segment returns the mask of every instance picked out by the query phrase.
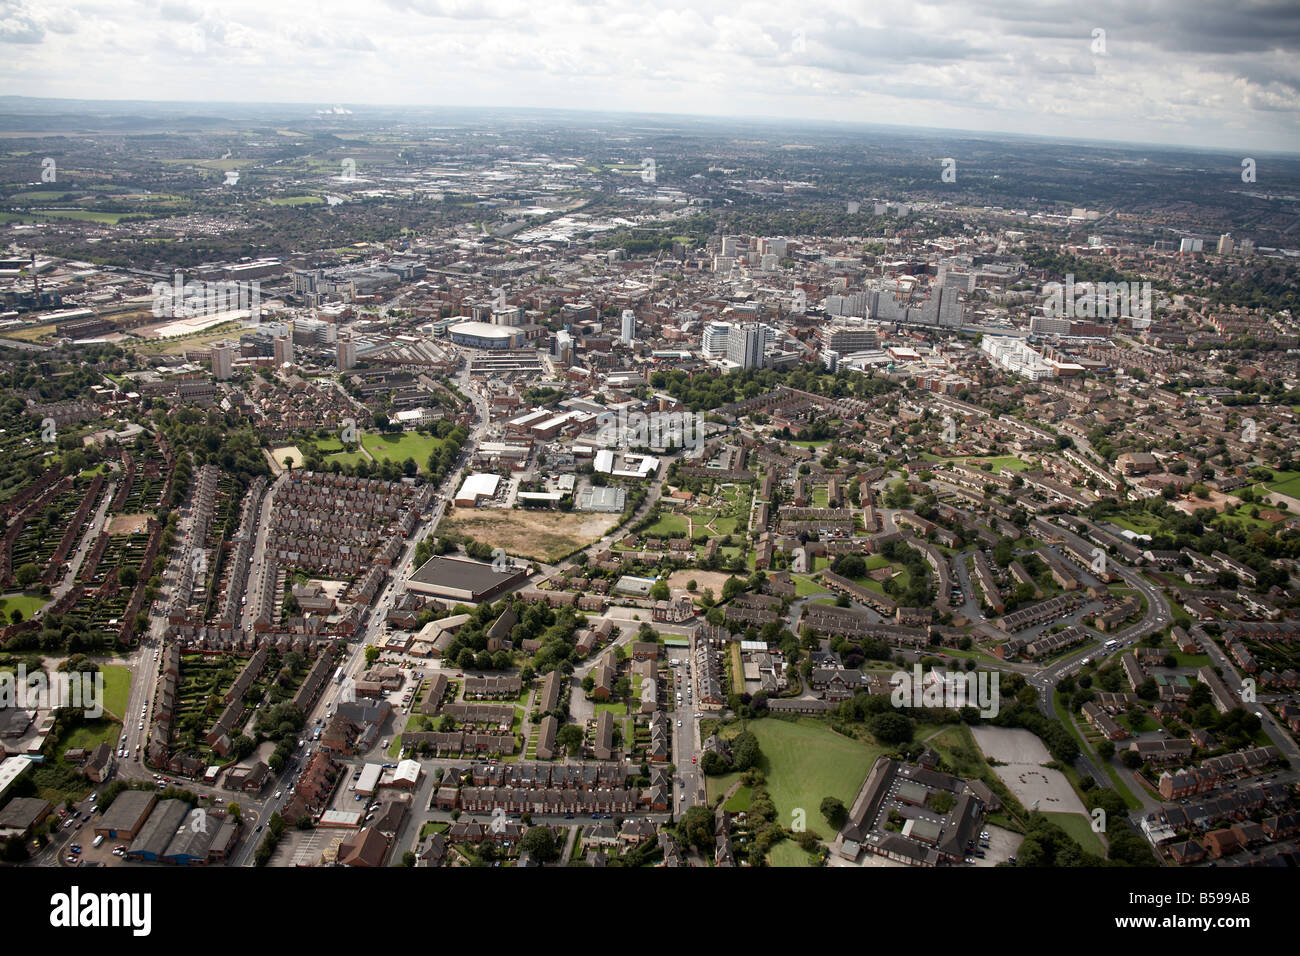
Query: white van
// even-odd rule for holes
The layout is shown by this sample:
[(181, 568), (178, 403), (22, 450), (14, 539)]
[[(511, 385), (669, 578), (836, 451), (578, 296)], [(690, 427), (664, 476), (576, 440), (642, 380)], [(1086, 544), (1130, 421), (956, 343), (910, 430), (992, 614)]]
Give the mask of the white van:
[(98, 848), (104, 841), (105, 836), (102, 834), (96, 836), (92, 843), (92, 847)]

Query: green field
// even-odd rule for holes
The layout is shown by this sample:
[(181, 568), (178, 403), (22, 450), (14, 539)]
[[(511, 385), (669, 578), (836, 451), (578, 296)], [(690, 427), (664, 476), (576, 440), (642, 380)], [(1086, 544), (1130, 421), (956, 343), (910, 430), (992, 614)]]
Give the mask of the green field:
[(315, 204), (322, 204), (324, 201), (321, 197), (312, 195), (295, 196), (274, 198), (266, 200), (271, 204), (276, 205), (286, 205), (291, 206)]
[(807, 867), (813, 865), (811, 855), (805, 851), (796, 843), (789, 839), (785, 839), (774, 845), (768, 853), (768, 864), (773, 867)]
[(1081, 845), (1085, 851), (1100, 857), (1105, 857), (1105, 848), (1098, 834), (1092, 831), (1090, 818), (1076, 813), (1058, 813), (1048, 812), (1043, 814), (1049, 821), (1059, 826)]
[(361, 443), (376, 461), (392, 460), (401, 465), (408, 457), (414, 459), (421, 472), (427, 472), (427, 463), (430, 456), (442, 443), (439, 439), (425, 436), (415, 432), (391, 433), (367, 432), (360, 436)]
[(42, 209), (14, 215), (14, 219), (25, 220), (29, 219), (36, 220), (45, 218), (62, 219), (68, 219), (115, 225), (128, 216), (142, 215), (144, 211), (131, 213), (111, 212), (102, 212), (78, 209)]
[(1267, 488), (1272, 491), (1292, 497), (1300, 498), (1300, 472), (1292, 471), (1275, 471), (1273, 480), (1267, 483)]
[(980, 463), (992, 463), (992, 473), (998, 473), (1004, 469), (1012, 471), (1025, 471), (1031, 467), (1029, 463), (1015, 456), (1002, 456), (986, 457), (974, 456), (943, 458), (928, 453), (921, 453), (922, 460), (940, 463), (961, 463), (979, 467)]
[(1154, 534), (1160, 530), (1162, 523), (1159, 518), (1143, 513), (1135, 514), (1111, 515), (1106, 518), (1107, 521), (1127, 530), (1132, 531), (1137, 534)]
[(18, 594), (0, 598), (0, 613), (7, 623), (10, 619), (11, 612), (15, 609), (20, 611), (24, 620), (28, 620), (47, 603), (48, 599), (22, 594)]
[(817, 582), (805, 575), (792, 574), (791, 579), (795, 586), (797, 596), (801, 597), (816, 594), (825, 593), (826, 589), (819, 585)]
[(674, 535), (681, 536), (686, 534), (688, 530), (688, 523), (686, 518), (676, 514), (663, 514), (652, 524), (643, 530), (643, 535), (653, 537), (670, 537)]
[(103, 675), (104, 685), (104, 700), (103, 705), (105, 712), (121, 719), (125, 719), (125, 713), (128, 703), (131, 678), (131, 669), (124, 665), (101, 665), (100, 670)]
[[(840, 736), (823, 723), (813, 719), (802, 719), (797, 722), (768, 718), (749, 722), (747, 726), (758, 738), (762, 754), (760, 768), (766, 776), (768, 790), (777, 810), (777, 823), (787, 827), (793, 819), (793, 811), (798, 807), (806, 811), (809, 828), (827, 835), (829, 828), (820, 814), (821, 801), (827, 796), (837, 796), (847, 806), (851, 805), (875, 758), (884, 752), (883, 748)], [(708, 798), (712, 804), (740, 778), (739, 773), (708, 778)], [(739, 732), (739, 724), (727, 728), (732, 735)]]

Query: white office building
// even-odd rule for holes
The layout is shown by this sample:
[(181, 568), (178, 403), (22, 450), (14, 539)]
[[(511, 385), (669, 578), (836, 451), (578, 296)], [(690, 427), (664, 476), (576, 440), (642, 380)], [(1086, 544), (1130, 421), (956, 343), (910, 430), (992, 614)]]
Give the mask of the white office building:
[(743, 369), (762, 367), (766, 336), (764, 326), (758, 323), (750, 323), (733, 327), (728, 337), (728, 347), (727, 356), (728, 360)]
[(705, 358), (715, 360), (726, 358), (728, 353), (728, 340), (732, 327), (729, 323), (717, 321), (709, 323), (705, 328), (702, 338), (702, 353)]

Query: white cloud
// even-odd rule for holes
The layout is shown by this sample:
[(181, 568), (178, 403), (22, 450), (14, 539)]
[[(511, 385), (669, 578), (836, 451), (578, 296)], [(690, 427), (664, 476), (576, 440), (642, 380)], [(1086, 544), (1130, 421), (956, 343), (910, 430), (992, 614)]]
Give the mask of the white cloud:
[[(1167, 142), (1204, 144), (1225, 126), (1262, 149), (1300, 146), (1300, 5), (1249, 0), (1155, 0), (1136, 8), (1125, 0), (932, 0), (867, 8), (861, 1), (695, 0), (385, 0), (379, 4), (338, 0), (165, 0), (64, 2), (0, 0), (0, 87), (16, 95), (119, 99), (288, 101), (426, 105), (532, 106), (790, 117), (1024, 132), (1081, 124), (1103, 139), (1159, 134)], [(1092, 30), (1106, 30), (1106, 55), (1093, 55)]]

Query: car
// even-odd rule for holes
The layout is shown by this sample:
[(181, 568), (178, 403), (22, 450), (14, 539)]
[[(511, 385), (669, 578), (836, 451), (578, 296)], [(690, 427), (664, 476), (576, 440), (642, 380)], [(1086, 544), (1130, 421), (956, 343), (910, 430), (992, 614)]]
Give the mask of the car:
[(68, 855), (65, 859), (65, 862), (72, 865), (78, 865), (78, 858), (72, 855)]
[(965, 859), (965, 863), (969, 864), (973, 864), (976, 862), (974, 857), (968, 856)]
[(260, 824), (256, 827), (255, 832), (259, 832), (264, 828), (264, 824)]

